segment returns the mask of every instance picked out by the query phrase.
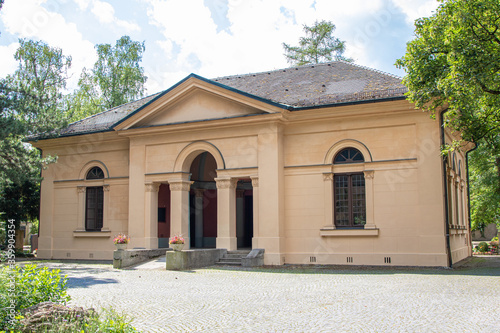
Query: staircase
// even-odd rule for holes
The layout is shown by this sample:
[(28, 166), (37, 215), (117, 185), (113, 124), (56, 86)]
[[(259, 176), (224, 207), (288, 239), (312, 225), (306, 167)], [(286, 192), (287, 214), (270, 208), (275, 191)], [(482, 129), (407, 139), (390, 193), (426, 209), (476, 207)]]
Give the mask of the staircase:
[(250, 250), (237, 250), (233, 251), (227, 251), (227, 253), (221, 258), (220, 258), (218, 262), (215, 263), (218, 265), (224, 265), (241, 266), (241, 259), (247, 256), (250, 252)]

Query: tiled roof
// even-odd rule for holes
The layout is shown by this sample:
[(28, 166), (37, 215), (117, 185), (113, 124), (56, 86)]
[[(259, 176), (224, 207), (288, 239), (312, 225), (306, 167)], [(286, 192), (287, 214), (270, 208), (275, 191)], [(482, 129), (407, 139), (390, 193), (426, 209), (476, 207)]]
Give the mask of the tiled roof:
[[(222, 77), (208, 80), (233, 90), (239, 91), (264, 100), (282, 105), (292, 111), (297, 109), (318, 107), (343, 103), (369, 101), (391, 98), (402, 98), (407, 90), (400, 78), (394, 75), (342, 61), (328, 63), (302, 66), (251, 74)], [(92, 133), (111, 130), (115, 124), (157, 97), (168, 91), (164, 91), (114, 108), (94, 115), (71, 124), (66, 128), (60, 131), (59, 136), (67, 136)]]
[(302, 66), (260, 73), (223, 77), (212, 80), (228, 86), (275, 102), (292, 106), (296, 108), (309, 107), (341, 103), (403, 96), (407, 90), (400, 77), (365, 67), (342, 61), (328, 63)]
[(116, 122), (120, 120), (158, 96), (161, 93), (156, 93), (156, 94), (148, 96), (133, 102), (128, 103), (94, 115), (88, 117), (73, 123), (59, 132), (60, 136), (65, 136), (77, 134), (82, 134), (93, 133), (110, 130)]

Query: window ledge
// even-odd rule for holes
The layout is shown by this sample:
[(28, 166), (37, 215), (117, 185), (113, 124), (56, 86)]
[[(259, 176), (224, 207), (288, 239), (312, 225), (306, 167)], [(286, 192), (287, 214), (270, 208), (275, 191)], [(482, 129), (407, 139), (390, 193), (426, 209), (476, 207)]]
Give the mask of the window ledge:
[(332, 229), (322, 228), (324, 229), (320, 229), (320, 235), (323, 237), (334, 237), (341, 236), (339, 237), (345, 236), (343, 237), (350, 236), (378, 236), (379, 232), (379, 229)]
[(112, 235), (110, 230), (96, 231), (85, 231), (75, 230), (77, 231), (73, 231), (73, 237), (80, 238), (108, 238)]

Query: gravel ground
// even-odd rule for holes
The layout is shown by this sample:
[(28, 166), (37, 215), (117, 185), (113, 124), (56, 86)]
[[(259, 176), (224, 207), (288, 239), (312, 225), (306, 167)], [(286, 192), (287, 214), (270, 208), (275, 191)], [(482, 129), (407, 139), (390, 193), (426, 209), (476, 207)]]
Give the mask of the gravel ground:
[(213, 267), (180, 272), (164, 270), (164, 259), (125, 270), (115, 270), (108, 264), (56, 262), (43, 263), (51, 267), (60, 269), (67, 275), (72, 304), (95, 308), (112, 307), (133, 317), (135, 327), (145, 332), (489, 332), (500, 332), (500, 257), (473, 257), (455, 269), (409, 268), (333, 267), (294, 267), (251, 269), (224, 267)]

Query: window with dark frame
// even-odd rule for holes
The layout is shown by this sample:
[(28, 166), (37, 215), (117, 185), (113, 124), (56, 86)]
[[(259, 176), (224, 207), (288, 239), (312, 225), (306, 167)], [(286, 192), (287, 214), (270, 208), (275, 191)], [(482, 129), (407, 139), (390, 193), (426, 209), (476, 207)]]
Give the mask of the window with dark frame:
[[(336, 227), (345, 228), (363, 228), (366, 223), (366, 205), (365, 178), (363, 173), (343, 173), (334, 175), (334, 219)], [(364, 158), (359, 150), (352, 148), (346, 148), (339, 152), (334, 159), (334, 164), (359, 163), (364, 162)]]
[[(103, 186), (86, 187), (85, 229), (87, 231), (100, 231), (103, 227), (103, 207), (104, 195)], [(87, 180), (103, 179), (104, 175), (103, 171), (98, 167), (94, 167), (89, 170), (86, 176)]]
[(158, 222), (166, 223), (166, 208), (164, 207), (158, 207)]

